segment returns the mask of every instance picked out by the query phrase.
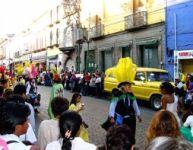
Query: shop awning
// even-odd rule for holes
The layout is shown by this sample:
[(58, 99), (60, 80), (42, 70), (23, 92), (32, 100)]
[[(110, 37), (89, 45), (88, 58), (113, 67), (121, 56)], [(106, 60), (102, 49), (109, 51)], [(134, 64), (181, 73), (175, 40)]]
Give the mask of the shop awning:
[(148, 40), (136, 41), (136, 45), (149, 45), (158, 44), (159, 42), (159, 40), (157, 39), (150, 39), (152, 40)]

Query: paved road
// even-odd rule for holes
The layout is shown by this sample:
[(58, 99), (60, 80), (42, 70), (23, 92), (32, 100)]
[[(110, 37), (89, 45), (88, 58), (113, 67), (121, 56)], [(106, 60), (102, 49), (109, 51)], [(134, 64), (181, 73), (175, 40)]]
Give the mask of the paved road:
[[(86, 96), (82, 96), (82, 100), (85, 104), (85, 109), (82, 114), (83, 118), (85, 121), (89, 126), (89, 130), (90, 142), (96, 144), (100, 144), (104, 142), (105, 136), (105, 132), (100, 126), (100, 125), (107, 117), (109, 104), (110, 104), (108, 100), (100, 99), (92, 97)], [(137, 123), (136, 138), (136, 145), (141, 149), (143, 149), (144, 145), (144, 138), (146, 129), (151, 118), (154, 113), (154, 111), (147, 107), (141, 106), (140, 105), (140, 109), (142, 114), (143, 122), (141, 123)], [(38, 128), (40, 122), (43, 120), (48, 118), (47, 113), (47, 109), (49, 98), (49, 94), (52, 88), (43, 86), (39, 86), (38, 88), (38, 92), (41, 93), (41, 112), (36, 117), (36, 128)], [(69, 100), (71, 99), (72, 95), (72, 93), (68, 91), (65, 91), (65, 97)]]

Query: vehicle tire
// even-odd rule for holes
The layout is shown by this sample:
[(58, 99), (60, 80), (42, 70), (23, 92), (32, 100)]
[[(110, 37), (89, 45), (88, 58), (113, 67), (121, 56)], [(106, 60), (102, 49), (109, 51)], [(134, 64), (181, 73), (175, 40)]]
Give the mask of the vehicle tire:
[(161, 95), (153, 95), (150, 100), (151, 102), (151, 106), (154, 110), (158, 110), (161, 109)]

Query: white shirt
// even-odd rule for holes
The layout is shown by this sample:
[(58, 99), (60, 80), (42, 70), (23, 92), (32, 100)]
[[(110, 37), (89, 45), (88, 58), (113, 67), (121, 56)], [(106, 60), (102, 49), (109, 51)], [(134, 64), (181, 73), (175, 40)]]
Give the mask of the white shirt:
[(30, 123), (34, 131), (35, 131), (35, 115), (33, 106), (29, 103), (27, 102), (25, 102), (26, 106), (27, 104), (29, 108), (31, 113), (30, 114), (28, 117)]
[(42, 121), (39, 127), (38, 134), (38, 143), (40, 147), (41, 150), (44, 150), (47, 144), (57, 140), (59, 139), (59, 131), (58, 120), (56, 119), (52, 119), (50, 120), (46, 120)]
[(178, 98), (175, 94), (174, 96), (174, 102), (172, 103), (167, 103), (166, 110), (167, 110), (173, 113), (176, 118), (178, 122), (179, 126), (181, 126), (181, 123), (178, 115), (177, 112)]
[(19, 137), (21, 141), (30, 141), (31, 143), (35, 143), (37, 140), (36, 136), (34, 132), (30, 123), (28, 123), (28, 128), (26, 134), (24, 134)]
[(101, 77), (97, 77), (95, 81), (95, 83), (101, 83)]
[(193, 115), (191, 115), (189, 116), (188, 117), (185, 122), (184, 125), (185, 127), (189, 127), (190, 125), (191, 129), (191, 133), (193, 137)]
[[(70, 141), (72, 142), (72, 145), (71, 150), (96, 150), (97, 148), (95, 145), (84, 141), (84, 140), (79, 137), (75, 137), (74, 140)], [(61, 150), (62, 142), (62, 140), (57, 140), (59, 141), (55, 141), (53, 142), (48, 144), (45, 150)]]
[(7, 145), (9, 150), (30, 150), (31, 146), (27, 146), (22, 143), (19, 138), (19, 137), (13, 134), (8, 134), (4, 135), (1, 135), (0, 138), (1, 138), (7, 142), (10, 141), (16, 141), (18, 142), (11, 143)]

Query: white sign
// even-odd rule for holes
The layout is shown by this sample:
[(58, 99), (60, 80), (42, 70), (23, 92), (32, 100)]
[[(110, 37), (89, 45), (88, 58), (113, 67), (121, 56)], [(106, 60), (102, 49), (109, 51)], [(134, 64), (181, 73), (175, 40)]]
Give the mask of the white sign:
[(177, 54), (177, 59), (193, 59), (193, 50), (180, 50), (182, 51), (178, 51)]

